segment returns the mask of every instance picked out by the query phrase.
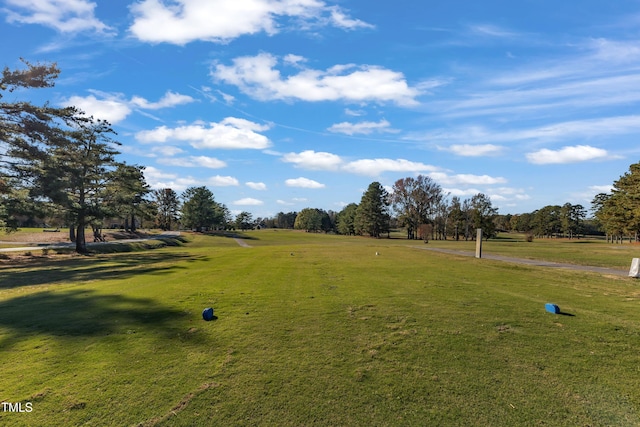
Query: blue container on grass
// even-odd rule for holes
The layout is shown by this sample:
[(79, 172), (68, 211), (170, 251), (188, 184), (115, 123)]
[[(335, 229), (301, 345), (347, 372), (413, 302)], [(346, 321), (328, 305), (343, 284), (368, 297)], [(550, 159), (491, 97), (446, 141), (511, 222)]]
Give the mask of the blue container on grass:
[(213, 308), (205, 308), (202, 313), (203, 318), (205, 321), (209, 321), (213, 320), (214, 315), (214, 311)]
[(560, 313), (560, 309), (557, 305), (550, 303), (546, 303), (545, 306), (546, 311), (547, 311), (554, 314), (558, 314)]

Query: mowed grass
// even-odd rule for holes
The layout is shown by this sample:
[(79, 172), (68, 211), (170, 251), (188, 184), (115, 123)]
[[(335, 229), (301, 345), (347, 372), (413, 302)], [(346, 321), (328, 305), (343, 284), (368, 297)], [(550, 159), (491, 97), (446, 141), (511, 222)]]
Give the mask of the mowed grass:
[[(282, 231), (257, 231), (243, 234), (251, 248), (240, 247), (232, 238), (194, 235), (188, 245), (135, 253), (109, 254), (1, 265), (0, 270), (0, 402), (32, 402), (32, 413), (0, 413), (0, 425), (112, 425), (116, 426), (273, 425), (281, 426), (336, 425), (478, 425), (631, 426), (640, 424), (640, 284), (633, 279), (540, 268), (417, 250), (401, 241), (333, 236)], [(557, 303), (565, 314), (556, 316), (543, 310), (545, 302)], [(205, 307), (214, 307), (217, 319), (205, 323), (200, 314)]]

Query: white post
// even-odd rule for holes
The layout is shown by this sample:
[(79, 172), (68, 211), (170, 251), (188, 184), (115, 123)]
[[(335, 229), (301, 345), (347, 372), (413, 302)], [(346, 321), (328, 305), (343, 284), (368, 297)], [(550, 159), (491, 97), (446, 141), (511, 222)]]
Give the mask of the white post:
[(629, 277), (638, 278), (640, 277), (640, 258), (633, 258), (632, 261), (631, 267), (629, 273)]
[(476, 248), (475, 257), (477, 258), (481, 258), (482, 254), (482, 229), (478, 228), (477, 230), (476, 243)]

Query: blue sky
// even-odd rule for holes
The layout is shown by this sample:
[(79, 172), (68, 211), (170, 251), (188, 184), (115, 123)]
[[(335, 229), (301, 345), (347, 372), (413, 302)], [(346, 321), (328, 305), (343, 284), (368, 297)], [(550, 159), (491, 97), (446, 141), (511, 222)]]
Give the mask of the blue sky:
[(109, 120), (118, 133), (123, 161), (146, 166), (146, 178), (153, 188), (171, 187), (179, 193), (190, 186), (206, 185), (232, 212), (249, 211), (257, 217), (314, 207), (337, 211), (350, 202), (358, 202), (369, 183), (377, 181), (390, 188), (397, 179), (420, 174), (430, 175), (445, 191), (464, 199), (482, 191), (503, 214), (529, 212), (550, 204), (579, 203), (588, 208), (594, 195), (604, 191), (640, 157), (640, 2), (636, 0), (597, 1), (497, 0), (473, 1), (451, 0), (377, 2), (360, 0), (125, 0), (92, 2), (85, 0), (0, 0), (3, 66), (20, 67), (20, 56), (32, 62), (56, 62), (62, 71), (55, 88), (33, 92), (17, 92), (6, 98), (48, 100), (55, 105), (74, 105), (97, 118)]

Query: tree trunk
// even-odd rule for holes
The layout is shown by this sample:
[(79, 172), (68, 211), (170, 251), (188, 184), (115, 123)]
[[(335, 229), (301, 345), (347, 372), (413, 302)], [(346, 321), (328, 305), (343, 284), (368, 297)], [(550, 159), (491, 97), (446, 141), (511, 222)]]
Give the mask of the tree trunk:
[(84, 221), (83, 219), (78, 221), (78, 223), (76, 235), (76, 252), (78, 253), (82, 253), (82, 254), (87, 252), (86, 248), (85, 235), (85, 226)]
[(135, 217), (133, 213), (131, 215), (131, 224), (130, 228), (132, 233), (134, 233), (136, 232), (136, 228)]
[(69, 239), (71, 242), (75, 242), (76, 240), (75, 229), (73, 224), (72, 223), (69, 227)]

